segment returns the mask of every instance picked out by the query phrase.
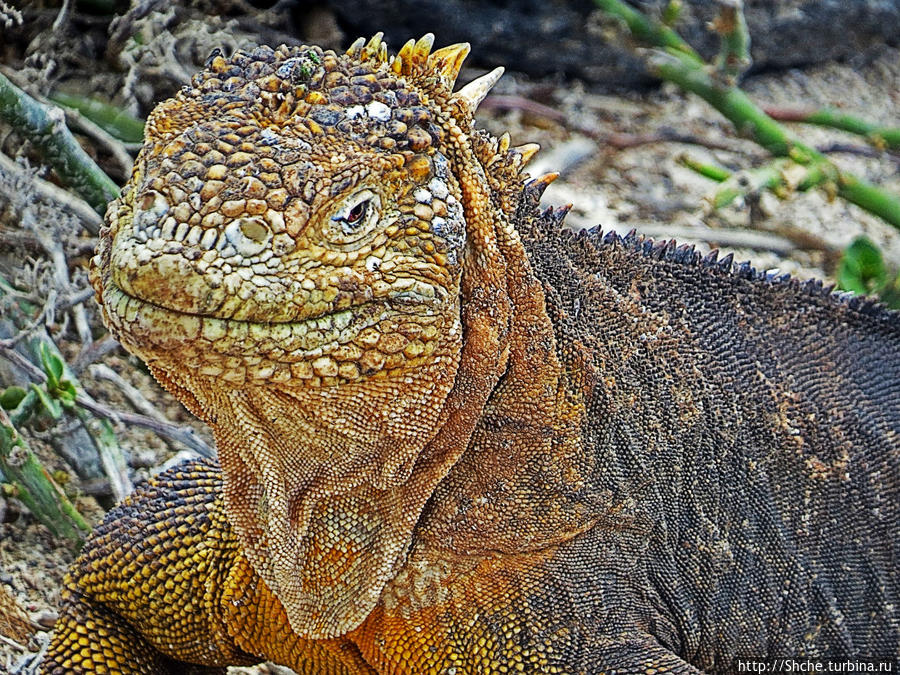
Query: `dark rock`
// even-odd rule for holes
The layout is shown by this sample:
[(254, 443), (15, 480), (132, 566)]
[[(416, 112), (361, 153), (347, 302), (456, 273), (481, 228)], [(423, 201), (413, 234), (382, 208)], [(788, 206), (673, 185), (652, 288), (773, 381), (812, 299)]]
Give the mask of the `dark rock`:
[[(357, 0), (329, 0), (349, 35), (370, 35), (381, 29), (395, 50), (408, 39), (433, 31), (438, 46), (465, 41), (472, 43), (471, 63), (485, 67), (501, 64), (518, 71), (539, 76), (560, 73), (609, 87), (633, 86), (650, 82), (639, 62), (618, 39), (615, 44), (608, 44), (609, 26), (590, 0), (387, 0), (378, 4)], [(900, 43), (900, 0), (745, 0), (745, 12), (750, 30), (755, 70), (787, 68), (836, 59), (849, 59), (875, 43)], [(718, 49), (717, 37), (705, 27), (718, 11), (716, 0), (686, 0), (677, 29), (682, 36), (708, 58)], [(662, 0), (635, 3), (645, 11), (655, 12), (665, 4)]]

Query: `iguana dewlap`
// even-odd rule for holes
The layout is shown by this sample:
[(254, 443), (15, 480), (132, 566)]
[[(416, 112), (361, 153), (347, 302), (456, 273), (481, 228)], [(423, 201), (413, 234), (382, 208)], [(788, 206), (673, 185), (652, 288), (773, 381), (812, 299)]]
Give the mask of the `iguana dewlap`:
[(185, 464), (157, 478), (109, 514), (72, 569), (44, 672), (221, 673), (226, 665), (270, 659), (302, 673), (730, 673), (736, 657), (900, 657), (900, 316), (864, 300), (841, 300), (815, 284), (770, 276), (674, 245), (565, 229), (561, 214), (538, 209), (539, 196), (551, 177), (530, 181), (520, 172), (536, 146), (514, 147), (473, 126), (473, 111), (499, 76), (499, 69), (452, 93), (467, 44), (431, 51), (431, 35), (406, 45), (392, 58), (378, 36), (339, 55), (313, 47), (264, 47), (226, 59), (216, 53), (190, 86), (152, 112), (132, 179), (110, 208), (91, 274), (109, 329), (216, 435), (220, 463)]

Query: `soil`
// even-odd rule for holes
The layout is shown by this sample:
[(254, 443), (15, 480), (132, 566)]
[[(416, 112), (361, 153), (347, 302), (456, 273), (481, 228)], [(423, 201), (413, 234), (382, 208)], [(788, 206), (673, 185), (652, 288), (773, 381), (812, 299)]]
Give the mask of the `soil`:
[[(532, 176), (556, 169), (562, 174), (544, 196), (545, 205), (575, 204), (567, 219), (571, 227), (594, 226), (626, 232), (633, 228), (655, 238), (676, 238), (705, 250), (717, 247), (761, 269), (777, 268), (798, 277), (831, 279), (841, 250), (855, 237), (863, 233), (881, 246), (889, 265), (900, 266), (900, 235), (883, 221), (823, 191), (788, 194), (782, 201), (765, 192), (751, 194), (716, 212), (708, 205), (717, 185), (686, 168), (678, 159), (685, 156), (740, 172), (762, 167), (772, 160), (756, 144), (736, 137), (732, 126), (704, 102), (669, 86), (609, 95), (568, 79), (535, 80), (509, 72), (482, 106), (478, 122), (496, 135), (509, 130), (514, 143), (539, 142), (543, 149), (532, 163)], [(65, 15), (55, 3), (32, 3), (22, 10), (21, 21), (0, 1), (0, 71), (36, 96), (58, 89), (102, 98), (144, 118), (153, 104), (174, 92), (215, 46), (235, 47), (292, 38), (337, 47), (350, 41), (327, 8), (285, 17), (282, 2), (262, 11), (241, 0), (207, 1), (188, 9), (167, 3), (135, 3), (134, 7), (157, 7), (145, 15), (135, 10), (114, 24), (90, 2), (78, 3)], [(59, 298), (86, 288), (85, 268), (93, 240), (76, 219), (36, 196), (28, 181), (38, 174), (53, 179), (49, 172), (38, 169), (14, 181), (0, 174), (0, 275), (39, 307), (55, 288)], [(51, 534), (12, 496), (0, 491), (0, 579), (39, 629), (29, 641), (0, 637), (0, 672), (35, 672), (35, 657), (46, 646), (63, 575), (74, 556), (73, 548)], [(900, 50), (876, 43), (845, 62), (755, 75), (742, 84), (754, 101), (775, 106), (831, 106), (884, 125), (900, 125)], [(209, 434), (172, 397), (157, 386), (140, 363), (119, 348), (97, 349), (105, 334), (92, 299), (81, 301), (88, 331), (80, 330), (72, 309), (59, 307), (45, 316), (44, 326), (70, 364), (80, 364), (80, 383), (93, 398), (116, 410), (133, 409), (121, 386), (104, 379), (96, 364), (106, 365), (142, 393), (149, 406), (177, 425), (190, 426), (210, 444)], [(41, 425), (24, 427), (22, 433), (48, 469), (66, 480), (65, 489), (93, 525), (113, 503), (107, 480), (86, 478), (62, 459), (57, 449), (71, 445), (72, 425)], [(862, 138), (839, 132), (797, 127), (808, 143), (827, 150), (840, 165), (900, 195), (900, 157), (871, 149)], [(187, 453), (185, 447), (133, 426), (116, 424), (116, 433), (134, 484)], [(115, 151), (133, 155), (137, 149), (76, 125), (82, 143), (120, 185), (127, 177), (128, 165)], [(0, 123), (0, 152), (38, 166), (37, 153), (16, 133)], [(63, 289), (46, 244), (46, 234), (63, 244), (65, 282)], [(29, 381), (0, 358), (0, 388)], [(274, 665), (231, 672), (288, 672)], [(482, 73), (464, 70), (462, 82)]]

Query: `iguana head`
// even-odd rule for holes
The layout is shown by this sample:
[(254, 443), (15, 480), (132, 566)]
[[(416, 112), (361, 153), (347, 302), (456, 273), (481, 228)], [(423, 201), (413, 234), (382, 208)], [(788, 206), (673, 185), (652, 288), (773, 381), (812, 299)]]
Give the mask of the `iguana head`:
[(448, 358), (458, 340), (458, 303), (461, 259), (466, 236), (461, 189), (443, 146), (449, 138), (447, 80), (451, 81), (466, 50), (460, 45), (430, 54), (431, 78), (404, 76), (424, 50), (414, 46), (392, 62), (385, 61), (385, 46), (377, 40), (341, 56), (314, 47), (259, 49), (227, 59), (215, 54), (190, 87), (155, 109), (147, 124), (146, 142), (132, 179), (111, 212), (96, 270), (108, 319), (124, 343), (150, 362), (164, 368), (187, 368), (218, 380), (223, 387), (279, 383), (307, 387), (330, 386), (419, 368), (424, 362)]
[[(108, 325), (125, 346), (147, 362), (155, 376), (215, 429), (231, 517), (251, 562), (284, 603), (295, 631), (312, 636), (335, 636), (358, 624), (370, 609), (407, 543), (415, 518), (436, 483), (462, 451), (483, 403), (504, 367), (510, 310), (504, 250), (516, 236), (508, 221), (523, 183), (518, 171), (537, 146), (509, 149), (508, 136), (498, 139), (472, 129), (475, 108), (502, 72), (500, 68), (453, 93), (453, 86), (469, 45), (455, 45), (431, 52), (432, 36), (409, 42), (390, 59), (379, 35), (339, 55), (316, 47), (263, 47), (226, 58), (218, 53), (179, 95), (159, 105), (147, 121), (144, 144), (127, 187), (110, 207), (91, 275)], [(322, 577), (314, 557), (339, 550), (345, 566)], [(332, 531), (329, 519), (352, 515), (349, 533)]]

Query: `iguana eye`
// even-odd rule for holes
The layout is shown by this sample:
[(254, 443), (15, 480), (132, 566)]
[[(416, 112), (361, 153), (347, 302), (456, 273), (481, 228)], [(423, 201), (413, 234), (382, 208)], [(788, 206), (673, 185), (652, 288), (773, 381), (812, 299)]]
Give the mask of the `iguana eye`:
[(344, 222), (355, 227), (357, 226), (366, 213), (369, 202), (370, 201), (366, 200), (360, 202), (351, 208), (344, 220)]
[(341, 244), (353, 243), (370, 232), (379, 219), (381, 205), (379, 196), (371, 190), (363, 190), (354, 194), (341, 202), (331, 216), (325, 226), (325, 234), (330, 241)]

